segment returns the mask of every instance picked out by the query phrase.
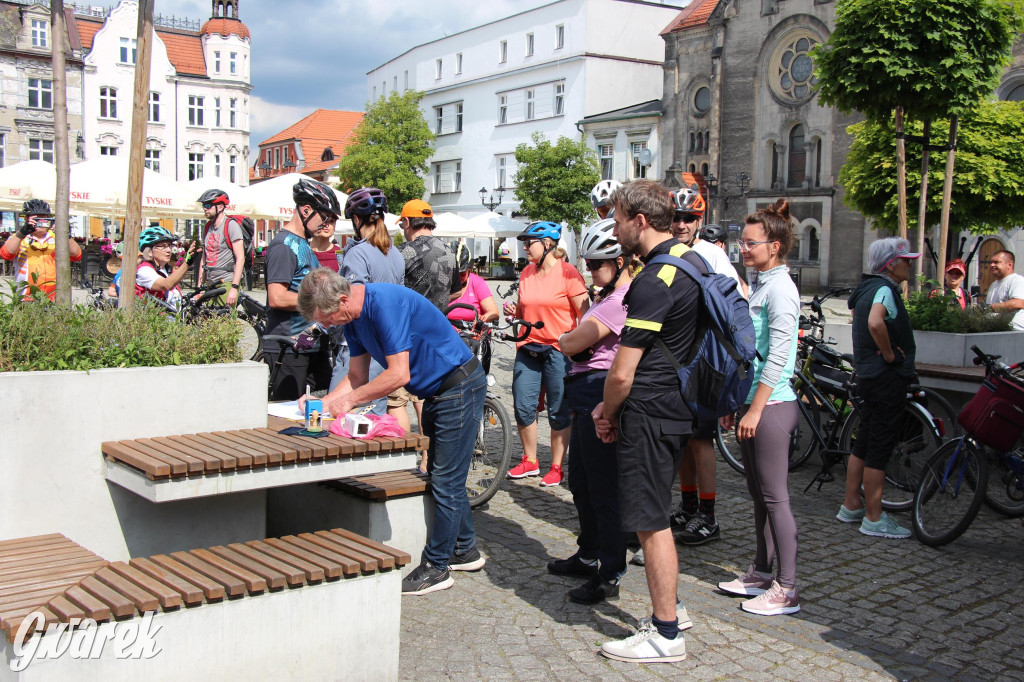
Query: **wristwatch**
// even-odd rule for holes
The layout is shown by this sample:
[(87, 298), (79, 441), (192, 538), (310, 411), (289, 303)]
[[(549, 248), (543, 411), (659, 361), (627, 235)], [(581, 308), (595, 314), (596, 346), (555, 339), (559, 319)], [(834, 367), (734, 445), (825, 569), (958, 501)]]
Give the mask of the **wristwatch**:
[(232, 283), (231, 286), (232, 289), (240, 290), (240, 285), (237, 283)]

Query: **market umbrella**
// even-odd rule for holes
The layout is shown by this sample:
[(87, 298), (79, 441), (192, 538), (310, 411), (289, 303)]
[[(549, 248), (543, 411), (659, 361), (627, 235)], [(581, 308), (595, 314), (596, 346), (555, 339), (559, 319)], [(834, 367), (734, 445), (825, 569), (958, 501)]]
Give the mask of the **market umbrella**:
[(56, 173), (54, 164), (39, 160), (31, 160), (0, 168), (0, 204), (5, 208), (21, 209), (23, 202), (31, 198), (42, 199), (53, 203), (55, 196)]
[[(237, 197), (231, 196), (240, 213), (257, 218), (284, 221), (290, 220), (294, 211), (294, 203), (292, 195), (292, 188), (301, 178), (314, 179), (299, 173), (289, 173), (253, 184), (240, 190)], [(348, 197), (345, 193), (335, 190), (340, 203), (343, 207)], [(339, 221), (339, 231), (343, 227), (341, 223), (346, 221)], [(351, 234), (351, 225), (347, 229)]]
[(484, 226), (493, 231), (493, 237), (503, 238), (510, 237), (515, 237), (522, 233), (525, 227), (525, 223), (506, 217), (494, 212), (487, 212), (473, 217), (468, 221), (475, 229)]
[(218, 189), (225, 192), (228, 196), (230, 201), (227, 210), (231, 214), (244, 213), (239, 210), (236, 198), (241, 195), (246, 188), (214, 176), (201, 178), (183, 183), (182, 186), (190, 196), (196, 200), (206, 191), (210, 189)]
[[(128, 159), (119, 157), (101, 157), (71, 166), (70, 201), (73, 208), (96, 213), (123, 214), (127, 209), (128, 177)], [(143, 174), (142, 212), (145, 216), (174, 217), (201, 216), (203, 211), (189, 191), (178, 183), (145, 167)]]

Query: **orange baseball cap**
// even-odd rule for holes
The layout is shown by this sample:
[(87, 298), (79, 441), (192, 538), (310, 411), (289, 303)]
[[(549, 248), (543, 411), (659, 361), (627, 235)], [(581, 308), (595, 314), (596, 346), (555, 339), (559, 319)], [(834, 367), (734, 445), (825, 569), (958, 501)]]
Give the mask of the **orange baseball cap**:
[(414, 199), (405, 203), (402, 209), (399, 219), (396, 223), (397, 225), (401, 220), (401, 218), (414, 218), (423, 217), (432, 218), (433, 214), (432, 209), (428, 203), (419, 199)]

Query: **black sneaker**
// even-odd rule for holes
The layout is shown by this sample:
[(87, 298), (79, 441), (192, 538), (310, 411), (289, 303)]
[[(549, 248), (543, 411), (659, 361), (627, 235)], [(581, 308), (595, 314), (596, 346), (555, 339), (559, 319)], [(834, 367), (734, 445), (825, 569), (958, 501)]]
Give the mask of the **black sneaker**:
[(692, 546), (700, 545), (720, 538), (719, 526), (717, 521), (712, 521), (708, 515), (698, 512), (686, 525), (684, 529), (675, 535), (676, 541), (683, 545)]
[(568, 595), (571, 601), (581, 604), (595, 604), (607, 599), (614, 599), (618, 598), (619, 592), (619, 585), (610, 583), (602, 579), (599, 575), (596, 575), (583, 585), (570, 591)]
[(485, 560), (481, 555), (478, 549), (475, 546), (463, 554), (456, 552), (450, 557), (448, 569), (452, 571), (479, 571), (485, 564)]
[(680, 502), (676, 509), (672, 513), (670, 516), (670, 522), (672, 530), (679, 529), (683, 529), (696, 514), (684, 510), (684, 506), (682, 502)]
[(442, 570), (425, 561), (402, 580), (402, 596), (416, 596), (450, 588), (454, 583), (447, 568)]
[(596, 576), (598, 569), (596, 561), (591, 564), (584, 562), (577, 553), (566, 559), (560, 559), (552, 561), (547, 564), (547, 568), (549, 572), (556, 575), (575, 576), (590, 578)]

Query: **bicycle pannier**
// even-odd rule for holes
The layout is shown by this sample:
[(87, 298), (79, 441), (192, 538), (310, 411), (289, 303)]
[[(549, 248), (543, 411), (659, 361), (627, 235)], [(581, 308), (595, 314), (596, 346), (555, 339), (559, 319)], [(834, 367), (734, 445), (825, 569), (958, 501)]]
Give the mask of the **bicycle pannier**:
[(981, 443), (1002, 452), (1011, 451), (1024, 429), (1024, 388), (998, 376), (990, 376), (984, 382), (976, 394), (958, 415), (958, 421), (968, 433)]

